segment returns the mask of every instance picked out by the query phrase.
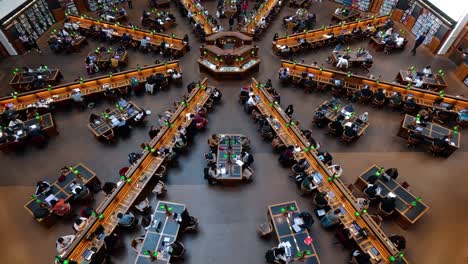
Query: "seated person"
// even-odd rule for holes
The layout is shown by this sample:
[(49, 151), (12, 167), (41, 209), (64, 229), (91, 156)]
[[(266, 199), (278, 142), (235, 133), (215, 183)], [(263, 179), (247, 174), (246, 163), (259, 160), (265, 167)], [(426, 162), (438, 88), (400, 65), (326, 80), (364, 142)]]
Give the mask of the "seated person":
[(335, 210), (327, 212), (320, 220), (322, 227), (326, 228), (327, 229), (333, 227), (339, 223), (340, 221), (341, 210), (339, 209), (335, 209)]
[(449, 146), (448, 138), (449, 137), (445, 136), (441, 138), (438, 137), (434, 138), (433, 145), (434, 146), (439, 150), (444, 150), (448, 148)]
[(91, 194), (88, 188), (84, 185), (77, 183), (73, 186), (72, 191), (73, 195), (74, 194), (73, 198), (75, 201), (82, 200), (86, 199)]
[(71, 211), (71, 207), (69, 203), (65, 202), (65, 200), (64, 199), (60, 199), (58, 200), (51, 200), (50, 203), (52, 207), (52, 211), (57, 215), (59, 216), (63, 216), (67, 214)]
[(391, 213), (395, 210), (396, 206), (396, 199), (393, 197), (384, 197), (380, 202), (380, 208), (381, 210), (387, 213)]
[(279, 158), (279, 162), (284, 166), (288, 166), (293, 164), (294, 162), (295, 164), (294, 153), (294, 146), (288, 146), (281, 154)]
[(356, 264), (371, 264), (371, 258), (369, 254), (367, 253), (365, 253), (360, 250), (355, 250), (353, 253), (353, 257), (356, 262)]
[(212, 164), (206, 169), (205, 170), (205, 178), (208, 182), (208, 183), (212, 185), (217, 183), (216, 177), (217, 179), (220, 175), (220, 171), (219, 173), (216, 166), (216, 164)]
[(415, 99), (412, 96), (408, 96), (404, 102), (403, 102), (406, 108), (407, 107), (409, 109), (413, 109), (416, 107), (416, 103)]
[(402, 98), (401, 93), (398, 92), (394, 92), (391, 98), (390, 99), (390, 104), (395, 105), (400, 105), (402, 101)]
[(290, 68), (285, 68), (281, 70), (280, 69), (279, 75), (279, 79), (282, 80), (288, 80), (290, 76), (289, 69)]
[(368, 112), (366, 112), (362, 114), (358, 117), (358, 120), (362, 121), (362, 123), (367, 123), (368, 121)]
[(216, 153), (215, 153), (212, 151), (209, 152), (205, 154), (205, 158), (207, 161), (208, 165), (216, 164), (217, 159), (216, 157)]
[(336, 178), (337, 178), (341, 176), (343, 172), (343, 168), (339, 165), (335, 164), (334, 165), (328, 166), (328, 169), (331, 174)]
[(336, 67), (340, 69), (348, 69), (348, 59), (344, 56), (342, 56), (338, 58), (338, 63), (337, 61)]
[(377, 199), (380, 194), (381, 190), (378, 185), (374, 184), (368, 184), (368, 185), (364, 190), (363, 192), (370, 198), (368, 199)]
[(357, 132), (357, 128), (358, 128), (356, 124), (351, 124), (351, 126), (346, 126), (343, 133), (344, 135), (350, 138), (354, 138), (357, 137), (358, 133)]
[(432, 75), (431, 66), (427, 66), (423, 69), (422, 73), (426, 76), (430, 76)]
[(252, 154), (247, 153), (245, 150), (242, 150), (241, 155), (242, 162), (244, 162), (243, 167), (248, 167), (254, 162), (254, 158), (253, 158)]
[(403, 46), (405, 40), (404, 37), (400, 36), (398, 36), (395, 41), (396, 48), (397, 47), (399, 48)]
[(313, 179), (313, 175), (307, 175), (303, 180), (300, 186), (301, 191), (304, 193), (310, 193), (315, 191), (316, 189), (317, 191), (317, 186), (314, 182)]
[(287, 246), (283, 243), (279, 243), (278, 247), (268, 250), (265, 256), (267, 262), (270, 263), (286, 263), (287, 261), (286, 255), (285, 257), (286, 252), (285, 247)]
[(365, 85), (361, 90), (361, 93), (362, 97), (367, 98), (371, 98), (373, 95), (373, 91), (371, 90), (369, 85)]
[(324, 209), (328, 208), (327, 192), (317, 192), (314, 198), (314, 200), (313, 202), (317, 210), (322, 209)]
[(208, 139), (208, 143), (209, 147), (213, 150), (217, 149), (218, 145), (221, 143), (222, 139), (216, 134), (212, 134)]
[(384, 92), (383, 93), (383, 89), (379, 88), (375, 93), (374, 96), (375, 100), (379, 102), (384, 102), (386, 98), (386, 96)]
[(342, 123), (343, 118), (337, 118), (336, 120), (330, 123), (330, 128), (336, 131), (335, 133), (336, 135), (340, 135), (342, 134), (344, 129)]
[(399, 251), (402, 251), (406, 249), (406, 240), (403, 236), (397, 235), (391, 235), (389, 238), (390, 240), (395, 246)]
[(45, 181), (38, 181), (36, 185), (35, 195), (38, 196), (42, 194), (43, 194), (48, 191), (51, 185), (51, 184)]
[(325, 164), (327, 165), (331, 165), (333, 158), (331, 154), (327, 152), (319, 152), (317, 155), (320, 160)]
[(56, 247), (58, 254), (63, 254), (67, 250), (74, 240), (75, 239), (75, 235), (68, 235), (60, 237), (56, 240)]
[(414, 87), (418, 88), (422, 88), (424, 83), (422, 78), (420, 77), (416, 77), (414, 80)]
[(74, 221), (73, 228), (77, 233), (83, 231), (89, 223), (89, 219), (84, 217), (80, 217)]
[(304, 229), (310, 230), (311, 227), (314, 222), (314, 220), (312, 216), (309, 212), (302, 212), (298, 214), (298, 217), (302, 218), (303, 222), (303, 224), (299, 226)]
[(132, 227), (136, 219), (134, 215), (130, 212), (126, 213), (125, 216), (122, 212), (118, 212), (116, 216), (119, 220), (118, 224), (122, 227)]
[(183, 209), (185, 210), (181, 213), (181, 217), (180, 226), (182, 230), (186, 230), (187, 228), (194, 227), (198, 224), (196, 218), (192, 216), (190, 216), (187, 209)]

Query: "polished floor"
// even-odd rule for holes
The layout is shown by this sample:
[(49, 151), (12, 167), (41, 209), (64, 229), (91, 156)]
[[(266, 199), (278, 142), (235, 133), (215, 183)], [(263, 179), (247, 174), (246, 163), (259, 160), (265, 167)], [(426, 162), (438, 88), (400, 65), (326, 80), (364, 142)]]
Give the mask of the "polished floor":
[[(186, 204), (190, 211), (201, 222), (198, 234), (182, 236), (182, 240), (188, 251), (185, 263), (264, 263), (264, 252), (276, 244), (276, 240), (260, 240), (256, 234), (256, 225), (266, 220), (267, 205), (296, 199), (302, 210), (312, 210), (310, 199), (301, 196), (288, 176), (291, 171), (280, 167), (269, 143), (262, 141), (255, 126), (237, 101), (239, 90), (249, 80), (222, 82), (209, 78), (209, 84), (218, 87), (224, 94), (223, 102), (209, 116), (209, 128), (198, 136), (187, 154), (181, 157), (179, 165), (169, 171), (167, 200)], [(192, 50), (180, 60), (184, 75), (184, 85), (151, 96), (147, 95), (131, 98), (138, 104), (152, 111), (147, 128), (134, 128), (129, 138), (120, 140), (111, 146), (97, 142), (86, 126), (90, 112), (99, 112), (107, 106), (103, 101), (95, 109), (82, 111), (73, 109), (54, 112), (60, 135), (51, 139), (44, 149), (27, 148), (23, 153), (0, 154), (0, 249), (0, 263), (51, 263), (55, 254), (55, 239), (59, 236), (73, 233), (71, 221), (67, 220), (59, 221), (52, 227), (46, 228), (36, 223), (23, 207), (33, 192), (35, 182), (42, 179), (54, 180), (62, 166), (82, 162), (95, 171), (102, 181), (118, 181), (118, 169), (127, 165), (127, 154), (138, 149), (139, 144), (148, 140), (147, 130), (150, 124), (156, 123), (156, 114), (165, 110), (186, 91), (185, 84), (202, 78), (196, 63), (199, 43), (186, 19), (180, 16), (172, 2), (170, 10), (177, 16), (177, 26), (169, 31), (179, 36), (189, 35)], [(323, 149), (332, 153), (336, 162), (344, 167), (343, 181), (352, 183), (359, 174), (373, 164), (385, 167), (397, 167), (400, 172), (400, 180), (409, 182), (414, 194), (421, 196), (430, 209), (415, 225), (405, 231), (389, 220), (384, 223), (384, 229), (388, 234), (401, 233), (408, 238), (407, 258), (413, 263), (436, 264), (440, 263), (455, 264), (468, 262), (468, 239), (466, 228), (468, 196), (466, 192), (468, 164), (467, 159), (468, 136), (462, 132), (462, 148), (447, 159), (433, 157), (421, 150), (406, 149), (404, 140), (396, 136), (403, 114), (356, 104), (357, 112), (369, 112), (371, 125), (364, 136), (354, 144), (345, 145), (325, 135), (325, 131), (313, 128), (314, 136), (320, 141)], [(252, 139), (252, 153), (255, 157), (255, 178), (252, 183), (231, 188), (207, 185), (202, 176), (203, 155), (208, 149), (206, 141), (211, 133), (243, 133)], [(263, 81), (271, 77), (275, 88), (279, 88), (283, 105), (294, 104), (296, 117), (301, 120), (303, 128), (310, 128), (314, 109), (323, 101), (329, 99), (329, 94), (306, 94), (291, 87), (281, 87), (275, 79), (280, 60), (271, 52), (271, 40), (275, 32), (285, 33), (281, 18), (296, 11), (285, 6), (259, 42), (261, 62), (259, 73), (253, 77)], [(42, 39), (43, 54), (31, 53), (6, 59), (0, 62), (1, 82), (0, 95), (10, 94), (11, 89), (7, 84), (13, 67), (35, 66), (41, 63), (60, 68), (67, 82), (87, 75), (84, 66), (84, 56), (98, 44), (95, 40), (76, 54), (51, 54)], [(444, 57), (432, 57), (427, 49), (421, 47), (415, 57), (410, 56), (409, 49), (392, 55), (373, 54), (376, 62), (371, 70), (372, 74), (390, 82), (399, 70), (414, 64), (418, 69), (430, 64), (435, 69), (443, 68), (447, 71), (448, 94), (464, 95), (468, 89), (453, 77), (454, 65)], [(347, 263), (350, 252), (333, 243), (333, 233), (325, 231), (316, 222), (311, 231), (321, 262), (326, 264)], [(330, 2), (314, 3), (309, 8), (318, 15), (318, 25), (327, 24), (336, 5)], [(161, 57), (130, 51), (129, 68), (151, 64)], [(323, 64), (332, 49), (321, 49), (297, 58), (308, 63), (315, 61)], [(133, 263), (136, 254), (126, 247), (112, 259), (114, 263)], [(131, 22), (138, 24), (143, 9), (147, 7), (147, 1), (134, 1), (134, 10), (129, 10)], [(131, 238), (144, 233), (139, 229), (131, 233), (120, 232), (127, 247)], [(203, 2), (214, 15), (215, 1)], [(367, 42), (349, 44), (352, 48), (365, 47)], [(409, 48), (415, 40), (410, 37)]]

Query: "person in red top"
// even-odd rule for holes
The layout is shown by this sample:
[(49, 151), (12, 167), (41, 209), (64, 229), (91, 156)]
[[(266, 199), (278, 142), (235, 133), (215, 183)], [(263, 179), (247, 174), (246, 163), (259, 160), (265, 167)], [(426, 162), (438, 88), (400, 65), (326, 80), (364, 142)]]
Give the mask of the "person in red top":
[(58, 200), (53, 200), (50, 202), (52, 206), (52, 210), (55, 214), (59, 216), (63, 216), (67, 214), (71, 211), (71, 207), (69, 203), (65, 202), (65, 200), (64, 199), (60, 199)]
[(248, 7), (248, 2), (246, 1), (244, 1), (241, 6), (243, 15), (246, 15)]

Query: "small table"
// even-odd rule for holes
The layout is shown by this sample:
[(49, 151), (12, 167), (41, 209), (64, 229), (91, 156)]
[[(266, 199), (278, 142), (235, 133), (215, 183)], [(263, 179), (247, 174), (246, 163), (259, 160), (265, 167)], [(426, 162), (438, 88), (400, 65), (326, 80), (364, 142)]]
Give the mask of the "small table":
[[(426, 89), (434, 91), (439, 91), (443, 90), (448, 86), (443, 76), (437, 74), (432, 76), (433, 77), (426, 76), (421, 73), (419, 76), (421, 79), (422, 77), (423, 85), (420, 89)], [(413, 73), (410, 71), (399, 71), (399, 72), (396, 77), (397, 80), (400, 84), (407, 85), (408, 83), (415, 84), (414, 78), (419, 74), (415, 72)], [(411, 78), (411, 80), (410, 80), (406, 78)]]
[[(398, 222), (401, 227), (405, 229), (412, 224), (413, 224), (426, 213), (429, 208), (426, 204), (419, 200), (406, 189), (402, 187), (400, 183), (393, 179), (388, 179), (382, 176), (382, 175), (379, 171), (382, 169), (375, 165), (373, 165), (356, 179), (355, 186), (362, 191), (367, 187), (368, 180), (372, 175), (376, 175), (378, 179), (375, 184), (379, 186), (382, 190), (380, 196), (384, 197), (391, 193), (395, 196), (396, 202), (396, 211), (399, 215)], [(414, 206), (414, 201), (417, 204)]]
[[(38, 209), (41, 207), (47, 207), (52, 214), (51, 209), (45, 200), (50, 196), (55, 196), (56, 199), (63, 199), (67, 202), (74, 196), (70, 188), (71, 184), (78, 183), (82, 184), (86, 186), (90, 185), (93, 181), (100, 180), (95, 176), (97, 175), (82, 163), (78, 163), (65, 176), (65, 180), (61, 182), (57, 181), (53, 182), (50, 187), (50, 191), (43, 194), (37, 196), (33, 195), (30, 200), (23, 206), (30, 214), (34, 216), (33, 211)], [(41, 222), (49, 219), (51, 214), (46, 218), (36, 219), (36, 221)]]
[[(324, 116), (328, 122), (329, 123), (337, 120), (338, 116), (342, 115), (346, 116), (342, 111), (345, 106), (341, 105), (334, 107), (330, 105), (329, 101), (324, 101), (315, 111), (315, 112), (322, 111), (324, 114)], [(347, 120), (346, 118), (341, 122), (343, 126), (344, 125), (349, 122), (353, 123), (353, 124), (357, 125), (358, 129), (357, 134), (358, 137), (362, 136), (366, 130), (369, 126), (369, 122), (358, 122), (358, 117), (354, 114), (356, 113), (352, 113), (352, 117), (351, 115)]]
[(218, 181), (223, 182), (224, 185), (231, 185), (236, 183), (242, 181), (242, 166), (236, 163), (241, 159), (242, 145), (240, 141), (241, 137), (246, 137), (240, 134), (220, 134), (221, 141), (218, 145), (217, 152), (217, 169), (220, 175), (217, 179)]
[(308, 264), (318, 264), (320, 261), (313, 244), (308, 231), (306, 229), (302, 229), (300, 231), (296, 232), (293, 227), (294, 223), (294, 218), (298, 215), (300, 211), (296, 201), (291, 201), (289, 202), (281, 203), (268, 206), (268, 214), (273, 224), (278, 241), (290, 244), (291, 254), (291, 258), (287, 263), (295, 263), (295, 261)]
[(100, 116), (100, 124), (94, 123), (88, 123), (88, 127), (98, 139), (103, 136), (115, 127), (115, 124), (111, 120), (112, 117), (124, 119), (127, 122), (133, 119), (139, 112), (144, 111), (134, 103), (129, 101), (127, 107), (123, 108), (118, 108), (114, 109), (109, 112), (104, 114), (104, 116)]
[[(54, 119), (51, 113), (46, 113), (46, 114), (38, 116), (35, 118), (29, 119), (23, 122), (23, 126), (14, 131), (14, 135), (18, 137), (17, 140), (19, 141), (23, 141), (27, 139), (33, 129), (39, 129), (44, 132), (49, 136), (53, 136), (58, 134), (57, 128), (56, 128)], [(7, 141), (0, 144), (0, 150), (7, 152), (11, 151), (16, 146), (17, 142), (15, 141)], [(7, 133), (4, 130), (3, 133)]]
[(45, 83), (53, 86), (58, 84), (60, 79), (63, 77), (59, 69), (49, 69), (42, 73), (37, 72), (31, 73), (16, 73), (11, 80), (9, 84), (15, 91), (20, 92), (24, 92), (28, 91), (32, 89), (33, 83), (37, 78), (39, 76), (41, 76), (45, 82)]
[[(177, 238), (180, 228), (180, 224), (176, 221), (180, 216), (186, 207), (185, 205), (176, 203), (159, 201), (154, 214), (153, 223), (149, 229), (147, 230), (142, 244), (134, 264), (147, 264), (151, 263), (156, 264), (169, 263), (171, 257), (167, 250), (166, 245), (173, 243)], [(151, 257), (156, 254), (156, 260), (153, 261)]]
[(340, 14), (336, 14), (335, 11), (332, 15), (332, 19), (330, 20), (334, 21), (343, 22), (355, 20), (355, 19), (360, 17), (360, 12), (354, 9), (347, 9), (346, 15), (345, 13), (344, 15), (342, 11)]
[[(450, 140), (449, 142), (448, 155), (452, 154), (455, 151), (460, 148), (460, 133), (450, 129), (434, 123), (426, 123), (426, 126), (416, 123), (416, 117), (406, 114), (399, 129), (398, 136), (407, 139), (410, 131), (420, 130), (422, 135), (423, 135), (428, 143), (432, 144), (435, 138), (443, 138), (444, 136), (448, 136)], [(412, 124), (415, 124), (413, 129)]]

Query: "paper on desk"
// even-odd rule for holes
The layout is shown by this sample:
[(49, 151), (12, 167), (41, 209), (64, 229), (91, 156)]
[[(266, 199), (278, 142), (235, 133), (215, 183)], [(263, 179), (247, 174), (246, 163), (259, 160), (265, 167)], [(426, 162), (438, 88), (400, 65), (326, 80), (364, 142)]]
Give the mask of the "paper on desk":
[(45, 198), (45, 201), (50, 204), (50, 203), (52, 200), (56, 200), (56, 196), (53, 194), (51, 194)]
[(388, 198), (389, 197), (395, 198), (396, 196), (393, 192), (389, 192), (388, 194)]
[(163, 239), (164, 242), (169, 242), (170, 240), (170, 238), (168, 237), (164, 237), (164, 241)]
[(325, 215), (325, 210), (321, 209), (319, 210), (317, 210), (317, 212), (318, 216), (322, 216)]
[(222, 174), (226, 174), (226, 168), (221, 168), (221, 172)]
[(295, 218), (294, 221), (295, 224), (299, 226), (299, 225), (303, 225), (304, 223), (302, 219), (300, 218)]
[(285, 241), (287, 242), (283, 242), (283, 243), (285, 246), (290, 248), (292, 246), (289, 241)]
[(301, 229), (298, 225), (294, 224), (293, 223), (292, 227), (296, 233), (300, 232), (301, 230)]
[(236, 164), (240, 166), (243, 166), (244, 164), (245, 163), (240, 160), (236, 160)]

